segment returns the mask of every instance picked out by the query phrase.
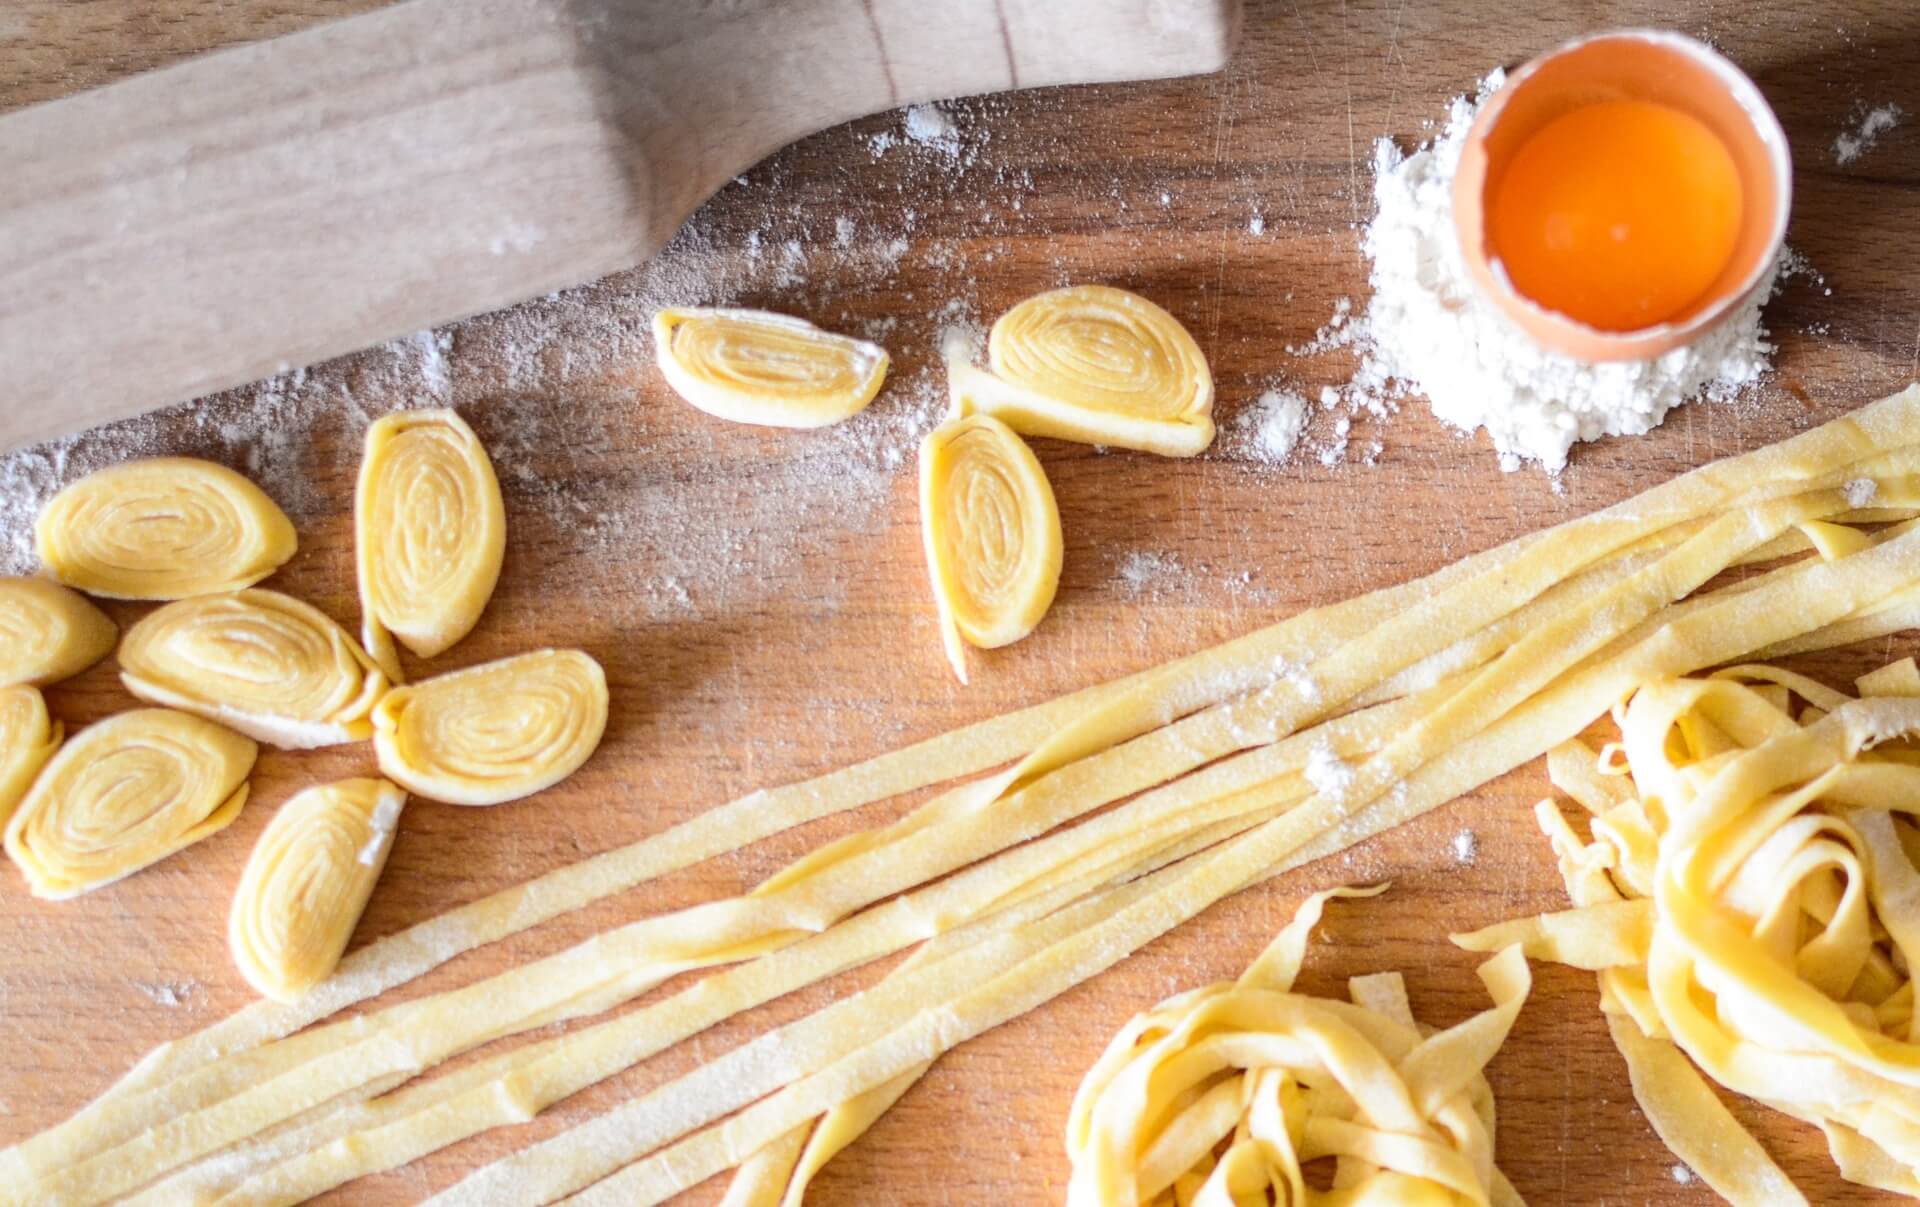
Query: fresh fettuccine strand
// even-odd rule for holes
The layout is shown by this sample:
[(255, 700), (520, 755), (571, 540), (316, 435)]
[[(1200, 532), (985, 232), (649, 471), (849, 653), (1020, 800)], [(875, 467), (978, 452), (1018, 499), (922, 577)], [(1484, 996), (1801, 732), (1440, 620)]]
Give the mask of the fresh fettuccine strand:
[(58, 491), (39, 516), (35, 530), (39, 555), (56, 579), (88, 593), (112, 598), (169, 600), (246, 588), (273, 572), (296, 552), (294, 527), (278, 506), (252, 482), (222, 465), (190, 458), (168, 457), (129, 462), (96, 471)]
[(43, 695), (33, 686), (17, 685), (0, 689), (0, 832), (4, 828), (43, 766), (61, 744), (64, 732), (61, 723), (50, 720)]
[(5, 848), (36, 896), (53, 899), (69, 898), (116, 881), (222, 829), (238, 815), (247, 797), (246, 779), (258, 750), (252, 740), (195, 716), (166, 709), (138, 709), (114, 715), (79, 732), (47, 762), (5, 829)]
[(314, 607), (273, 590), (251, 589), (227, 595), (204, 596), (172, 603), (149, 614), (129, 629), (118, 653), (123, 682), (134, 696), (221, 722), (257, 740), (285, 748), (304, 749), (366, 739), (372, 735), (371, 710), (389, 685), (384, 674), (344, 629)]
[(282, 804), (257, 841), (237, 887), (229, 917), (229, 943), (235, 963), (249, 983), (263, 995), (283, 1001), (295, 1001), (334, 970), (384, 866), (406, 794), (386, 781), (362, 778), (311, 787)]
[(879, 392), (888, 370), (889, 356), (879, 345), (827, 332), (801, 319), (770, 312), (738, 309), (671, 308), (658, 311), (652, 321), (657, 362), (671, 387), (686, 401), (713, 416), (741, 423), (804, 429), (835, 424), (863, 410)]
[(950, 388), (957, 409), (995, 415), (1018, 432), (1185, 457), (1204, 451), (1214, 437), (1212, 376), (1205, 357), (1187, 330), (1170, 313), (1139, 295), (1107, 286), (1073, 286), (1035, 295), (1008, 311), (994, 324), (989, 339), (990, 374), (958, 360), (950, 361)]
[(386, 415), (369, 426), (355, 496), (356, 553), (365, 646), (393, 683), (403, 681), (394, 639), (425, 659), (442, 653), (473, 630), (497, 584), (505, 549), (505, 512), (498, 482), (484, 447), (467, 423), (451, 410), (421, 410)]
[(118, 633), (112, 621), (83, 596), (51, 580), (28, 577), (0, 577), (0, 686), (19, 684), (45, 686), (78, 674), (111, 651)]
[(923, 438), (920, 449), (920, 502), (922, 535), (946, 653), (958, 680), (969, 681), (963, 641), (981, 648), (999, 648), (1028, 635), (1053, 602), (1062, 566), (1063, 536), (1052, 488), (1031, 449), (1004, 423), (985, 415), (963, 415), (949, 420)]

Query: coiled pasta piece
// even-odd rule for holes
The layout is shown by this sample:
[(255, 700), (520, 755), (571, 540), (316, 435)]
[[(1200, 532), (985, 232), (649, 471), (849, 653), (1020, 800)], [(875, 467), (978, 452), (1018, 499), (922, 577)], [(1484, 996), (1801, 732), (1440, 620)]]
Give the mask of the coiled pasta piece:
[(600, 742), (607, 721), (608, 695), (604, 673), (596, 661), (581, 651), (547, 649), (487, 663), (388, 691), (374, 711), (375, 741), (379, 765), (385, 775), (418, 795), (452, 804), (485, 806), (521, 798), (557, 783), (583, 764)]
[(42, 694), (33, 686), (17, 685), (0, 689), (0, 827), (4, 827), (45, 763), (58, 748), (63, 738), (63, 728), (59, 722), (51, 721)]
[(920, 446), (920, 500), (923, 542), (947, 657), (961, 683), (969, 681), (962, 639), (981, 648), (998, 648), (1023, 638), (1040, 622), (1055, 596), (1062, 564), (1063, 536), (1051, 485), (1032, 450), (1002, 421), (983, 414), (952, 419), (927, 435)]
[(48, 761), (10, 821), (5, 834), (5, 850), (26, 877), (34, 895), (49, 899), (70, 898), (116, 881), (223, 829), (240, 813), (247, 796), (246, 780), (258, 752), (254, 742), (224, 727), (183, 712), (152, 707), (119, 713), (80, 731)]
[(950, 362), (950, 385), (955, 401), (1000, 418), (1017, 432), (1184, 457), (1202, 452), (1214, 439), (1212, 376), (1206, 358), (1185, 328), (1165, 310), (1137, 294), (1106, 286), (1073, 286), (1035, 295), (1006, 312), (992, 327), (988, 350), (991, 374), (956, 359)]
[(229, 943), (233, 959), (248, 983), (266, 997), (292, 1002), (333, 973), (385, 864), (406, 793), (382, 779), (358, 778), (308, 788), (282, 804), (258, 839), (235, 893), (229, 917)]
[(468, 425), (450, 409), (393, 413), (375, 422), (368, 431), (355, 500), (357, 555), (365, 647), (395, 684), (402, 680), (394, 638), (424, 659), (436, 656), (464, 637), (478, 621), (497, 583), (505, 549), (505, 512), (495, 472), (483, 446)]
[(29, 684), (44, 686), (77, 674), (111, 651), (118, 631), (110, 619), (82, 596), (50, 580), (27, 577), (0, 577), (0, 684)]
[(805, 429), (832, 425), (857, 413), (872, 401), (884, 382), (889, 363), (888, 353), (876, 344), (830, 333), (800, 319), (771, 312), (738, 309), (672, 308), (659, 311), (652, 320), (657, 360), (672, 389), (692, 405), (717, 417), (743, 423)]
[(297, 543), (293, 526), (277, 505), (252, 482), (224, 466), (192, 458), (168, 457), (134, 461), (96, 471), (59, 491), (42, 512), (35, 527), (40, 557), (58, 580), (86, 592), (111, 598), (167, 600), (242, 589), (268, 576), (293, 556)]
[(284, 748), (306, 749), (368, 738), (372, 735), (371, 710), (388, 685), (387, 678), (342, 627), (311, 605), (272, 590), (250, 589), (236, 593), (178, 601), (154, 611), (129, 629), (118, 653), (124, 685), (142, 699), (217, 720), (250, 737)]

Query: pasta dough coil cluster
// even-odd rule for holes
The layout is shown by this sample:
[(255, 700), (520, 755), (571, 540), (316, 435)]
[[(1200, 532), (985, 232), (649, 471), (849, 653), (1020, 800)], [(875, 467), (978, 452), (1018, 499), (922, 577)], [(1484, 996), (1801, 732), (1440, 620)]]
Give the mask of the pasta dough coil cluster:
[(452, 804), (493, 805), (529, 795), (555, 783), (579, 767), (597, 746), (607, 723), (608, 694), (604, 672), (590, 656), (578, 651), (549, 649), (511, 657), (393, 689), (382, 698), (374, 713), (376, 749), (382, 773), (417, 794)]
[(720, 308), (669, 308), (657, 312), (652, 322), (658, 365), (675, 392), (702, 411), (733, 422), (803, 429), (823, 427), (844, 420), (864, 409), (882, 388), (889, 364), (888, 353), (878, 345), (827, 332), (804, 320), (770, 312)]
[(318, 609), (285, 595), (262, 588), (185, 600), (157, 609), (130, 628), (119, 651), (123, 682), (136, 697), (217, 720), (257, 740), (285, 748), (303, 749), (365, 739), (372, 735), (371, 709), (387, 688), (387, 678), (347, 632)]
[(118, 632), (110, 619), (82, 596), (47, 579), (23, 577), (0, 578), (0, 684), (30, 684), (42, 686), (73, 676), (105, 656), (112, 648)]
[(1553, 844), (1576, 909), (1501, 925), (1457, 939), (1474, 950), (1521, 941), (1530, 955), (1599, 971), (1604, 1009), (1644, 1110), (1673, 1151), (1736, 1207), (1807, 1202), (1701, 1080), (1701, 1076), (1821, 1128), (1843, 1177), (1909, 1196), (1920, 1192), (1920, 1045), (1915, 1028), (1913, 962), (1920, 953), (1920, 745), (1920, 677), (1910, 659), (1860, 681), (1869, 698), (1853, 699), (1775, 667), (1742, 666), (1704, 678), (1650, 679), (1616, 713), (1622, 740), (1599, 754), (1577, 741), (1557, 749), (1549, 763), (1555, 784), (1590, 811), (1592, 838), (1582, 838), (1549, 800), (1536, 813)]
[(234, 895), (229, 918), (229, 942), (233, 958), (248, 982), (265, 997), (295, 1002), (334, 970), (386, 861), (406, 793), (378, 779), (352, 779), (306, 789), (282, 804), (258, 839)]
[(167, 457), (129, 462), (94, 472), (59, 491), (41, 512), (35, 527), (39, 556), (58, 581), (92, 594), (111, 598), (168, 600), (241, 589), (266, 577), (288, 560), (296, 550), (295, 530), (283, 512), (258, 486), (223, 466), (193, 458)]
[[(1397, 972), (1353, 979), (1351, 1005), (1291, 992), (1305, 946), (1325, 900), (1337, 891), (1310, 896), (1287, 927), (1239, 980), (1180, 993), (1127, 1023), (1083, 1080), (1073, 1105), (1068, 1131), (1070, 1207), (1235, 1207), (1253, 1203), (1292, 1207), (1458, 1207), (1521, 1202), (1494, 1165), (1494, 1099), (1481, 1071), (1507, 1035), (1530, 986), (1526, 964), (1517, 948), (1506, 951), (1480, 969), (1494, 1007), (1447, 1031), (1430, 1034), (1414, 1022)], [(1310, 1189), (1305, 1165), (1329, 1156), (1337, 1161), (1331, 1193)]]
[(190, 714), (164, 709), (137, 709), (112, 716), (76, 733), (45, 765), (5, 829), (5, 850), (25, 875), (35, 896), (53, 899), (72, 897), (118, 880), (224, 828), (238, 815), (247, 797), (246, 779), (258, 750), (251, 740)]

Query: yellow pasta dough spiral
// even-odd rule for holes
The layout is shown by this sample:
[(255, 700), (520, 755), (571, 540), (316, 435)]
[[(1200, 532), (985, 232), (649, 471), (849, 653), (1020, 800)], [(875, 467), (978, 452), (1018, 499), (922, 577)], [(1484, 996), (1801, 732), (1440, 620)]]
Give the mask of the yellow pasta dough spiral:
[(252, 482), (223, 466), (193, 458), (167, 457), (129, 462), (97, 471), (59, 491), (43, 511), (35, 527), (40, 557), (58, 580), (89, 593), (111, 598), (167, 600), (240, 589), (261, 580), (285, 563), (297, 549), (293, 526), (278, 506)]
[(63, 726), (51, 721), (42, 694), (33, 686), (17, 685), (0, 689), (0, 828), (4, 826), (46, 762), (59, 747), (63, 736)]
[(604, 672), (596, 661), (581, 651), (547, 649), (484, 664), (388, 691), (374, 711), (376, 752), (382, 772), (414, 793), (451, 804), (492, 805), (524, 797), (559, 782), (587, 760), (604, 734), (609, 700)]
[[(1493, 1165), (1493, 1099), (1481, 1071), (1504, 1040), (1530, 987), (1526, 964), (1518, 948), (1502, 953), (1479, 970), (1495, 1006), (1448, 1031), (1428, 1035), (1414, 1022), (1397, 972), (1354, 979), (1351, 1005), (1291, 992), (1304, 946), (1326, 898), (1349, 889), (1309, 897), (1291, 924), (1239, 980), (1177, 994), (1125, 1026), (1085, 1078), (1075, 1098), (1068, 1130), (1070, 1207), (1309, 1207), (1466, 1207), (1519, 1201)], [(1338, 1161), (1332, 1193), (1309, 1188), (1303, 1165), (1330, 1156)]]
[(338, 963), (386, 861), (406, 793), (384, 780), (359, 778), (308, 788), (282, 804), (257, 841), (235, 893), (229, 919), (229, 944), (235, 963), (249, 983), (266, 997), (292, 1002), (330, 975)]
[(1214, 439), (1213, 382), (1206, 358), (1185, 328), (1167, 311), (1134, 293), (1106, 286), (1074, 286), (1036, 295), (1011, 309), (994, 324), (989, 340), (990, 374), (956, 360), (950, 365), (952, 393), (978, 410), (1000, 417), (1018, 432), (1185, 457), (1202, 452)]
[(112, 621), (84, 597), (50, 580), (26, 577), (0, 578), (0, 684), (30, 684), (42, 686), (70, 677), (104, 657), (113, 647), (117, 631)]
[(677, 308), (658, 311), (653, 320), (656, 356), (664, 376), (682, 398), (707, 413), (736, 422), (793, 428), (816, 428), (839, 422), (862, 410), (878, 394), (887, 373), (889, 356), (879, 345), (827, 332), (801, 319), (770, 312), (736, 309)]
[(260, 588), (175, 602), (154, 611), (130, 628), (118, 653), (124, 683), (135, 696), (216, 720), (260, 741), (285, 748), (306, 749), (371, 737), (370, 711), (388, 685), (384, 674), (341, 626), (310, 605), (280, 593)]
[(186, 713), (156, 708), (126, 711), (81, 730), (49, 760), (11, 820), (5, 834), (5, 850), (25, 875), (35, 896), (51, 899), (70, 898), (116, 881), (224, 828), (238, 815), (247, 797), (246, 780), (258, 751), (254, 742), (230, 730)]
[(1006, 424), (987, 415), (971, 415), (949, 421), (924, 437), (919, 452), (922, 535), (948, 659), (962, 684), (968, 680), (962, 640), (983, 648), (1002, 647), (1027, 635), (1043, 617), (1055, 596), (1062, 564), (1063, 536), (1051, 486), (1032, 451)]
[(355, 501), (358, 570), (366, 648), (394, 683), (401, 679), (394, 637), (423, 659), (436, 656), (464, 637), (476, 624), (497, 583), (505, 548), (505, 511), (497, 479), (486, 451), (469, 426), (451, 410), (394, 413), (375, 422), (368, 431)]

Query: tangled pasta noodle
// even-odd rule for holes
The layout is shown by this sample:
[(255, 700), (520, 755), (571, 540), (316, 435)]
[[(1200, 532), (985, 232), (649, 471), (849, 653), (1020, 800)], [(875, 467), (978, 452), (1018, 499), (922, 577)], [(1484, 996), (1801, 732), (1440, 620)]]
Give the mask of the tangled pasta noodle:
[(599, 664), (581, 651), (547, 649), (496, 661), (391, 690), (382, 698), (374, 713), (376, 751), (382, 773), (415, 793), (454, 805), (494, 805), (529, 795), (564, 779), (588, 759), (604, 734), (609, 700), (605, 676)]
[(1531, 955), (1597, 970), (1613, 1034), (1629, 1064), (1638, 1101), (1671, 1149), (1737, 1207), (1808, 1201), (1699, 1079), (1701, 1072), (1729, 1089), (1820, 1127), (1844, 1178), (1906, 1195), (1920, 1194), (1920, 1047), (1915, 1034), (1913, 959), (1920, 954), (1920, 746), (1920, 676), (1910, 658), (1860, 680), (1865, 699), (1852, 699), (1798, 675), (1763, 666), (1741, 666), (1709, 677), (1645, 682), (1616, 713), (1622, 739), (1599, 755), (1576, 740), (1553, 752), (1553, 782), (1592, 812), (1592, 839), (1582, 839), (1549, 800), (1537, 808), (1577, 909), (1491, 927), (1458, 940), (1479, 951), (1519, 941)]
[(652, 325), (658, 364), (673, 389), (687, 402), (716, 417), (742, 423), (803, 429), (823, 427), (853, 416), (868, 405), (882, 388), (889, 364), (887, 351), (875, 344), (825, 331), (801, 319), (771, 312), (721, 308), (669, 308), (656, 313)]
[(297, 542), (293, 527), (281, 509), (251, 481), (222, 466), (194, 458), (168, 457), (128, 462), (99, 470), (62, 489), (44, 508), (35, 525), (39, 557), (59, 581), (89, 593), (112, 598), (168, 600), (245, 588), (274, 572), (294, 554)]
[(274, 591), (252, 589), (229, 595), (208, 596), (172, 603), (149, 614), (128, 631), (118, 654), (124, 685), (140, 698), (218, 720), (256, 739), (286, 748), (309, 748), (365, 739), (372, 735), (371, 710), (388, 685), (385, 676), (343, 628), (312, 606)]
[[(1341, 888), (1313, 896), (1240, 979), (1177, 994), (1127, 1023), (1086, 1076), (1074, 1100), (1068, 1131), (1070, 1207), (1245, 1207), (1251, 1203), (1287, 1207), (1463, 1207), (1468, 1204), (1519, 1204), (1519, 1196), (1494, 1167), (1494, 1100), (1481, 1071), (1504, 1040), (1530, 988), (1525, 961), (1516, 947), (1484, 964), (1480, 972), (1494, 1007), (1446, 1031), (1430, 1034), (1413, 1020), (1399, 973), (1354, 978), (1351, 1005), (1292, 992), (1306, 943), (1328, 897), (1361, 895)], [(1333, 1157), (1331, 1191), (1310, 1186), (1307, 1166)]]
[(118, 632), (110, 619), (81, 595), (47, 579), (24, 577), (0, 578), (0, 684), (30, 684), (42, 686), (73, 676), (106, 655), (112, 648)]

